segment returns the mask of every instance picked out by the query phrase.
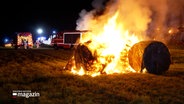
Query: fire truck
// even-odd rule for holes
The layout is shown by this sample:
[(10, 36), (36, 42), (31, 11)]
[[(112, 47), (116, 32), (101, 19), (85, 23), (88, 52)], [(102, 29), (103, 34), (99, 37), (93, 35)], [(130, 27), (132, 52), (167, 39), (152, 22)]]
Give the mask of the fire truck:
[(89, 31), (86, 30), (75, 30), (71, 31), (64, 31), (58, 32), (53, 38), (52, 36), (51, 42), (51, 46), (56, 49), (62, 48), (65, 49), (70, 49), (72, 48), (79, 43), (80, 39), (82, 39), (82, 35), (83, 35), (87, 32)]
[(32, 48), (33, 46), (33, 38), (31, 32), (17, 32), (16, 35), (13, 40), (12, 45), (14, 47), (17, 49), (18, 48), (24, 47), (24, 44), (27, 44), (27, 48)]

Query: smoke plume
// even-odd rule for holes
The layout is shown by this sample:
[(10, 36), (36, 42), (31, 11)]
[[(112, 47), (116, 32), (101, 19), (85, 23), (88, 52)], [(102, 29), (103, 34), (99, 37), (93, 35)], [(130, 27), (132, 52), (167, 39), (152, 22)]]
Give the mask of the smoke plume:
[(92, 2), (92, 5), (94, 9), (90, 11), (86, 11), (84, 8), (80, 13), (79, 16), (80, 16), (78, 20), (77, 21), (77, 25), (76, 29), (79, 30), (95, 30), (100, 27), (103, 27), (108, 19), (118, 12), (118, 14), (117, 21), (123, 24), (124, 25), (123, 27), (128, 30), (132, 32), (145, 34), (148, 36), (152, 37), (156, 37), (159, 39), (163, 39), (164, 35), (162, 34), (170, 27), (176, 26), (176, 27), (181, 25), (184, 24), (184, 0), (108, 0), (110, 1), (104, 0), (96, 0)]

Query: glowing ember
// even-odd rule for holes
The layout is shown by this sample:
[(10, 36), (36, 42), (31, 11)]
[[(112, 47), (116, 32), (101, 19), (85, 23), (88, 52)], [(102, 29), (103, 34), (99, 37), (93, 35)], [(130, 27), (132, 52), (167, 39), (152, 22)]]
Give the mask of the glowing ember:
[[(122, 4), (120, 0), (118, 4), (113, 4), (117, 8), (110, 8), (114, 6), (108, 6), (106, 10), (103, 15), (95, 17), (89, 17), (92, 16), (90, 13), (85, 15), (81, 21), (78, 21), (78, 29), (80, 30), (84, 29), (85, 30), (91, 30), (91, 32), (90, 32), (82, 38), (81, 43), (85, 45), (90, 51), (93, 57), (95, 57), (95, 58), (87, 68), (88, 69), (89, 68), (90, 70), (86, 70), (86, 67), (81, 66), (79, 70), (74, 63), (72, 67), (71, 72), (75, 74), (82, 75), (87, 75), (96, 76), (104, 73), (107, 74), (119, 73), (136, 72), (136, 71), (131, 68), (128, 61), (128, 52), (131, 47), (132, 46), (143, 39), (142, 33), (141, 32), (145, 31), (150, 20), (149, 17), (150, 16), (149, 11), (146, 11), (146, 9), (142, 12), (141, 10), (134, 8), (136, 9), (130, 9), (133, 10), (129, 13), (131, 14), (125, 14), (129, 16), (127, 16), (123, 17), (122, 12), (125, 12), (124, 11), (119, 4)], [(86, 44), (87, 41), (90, 41), (90, 43)], [(132, 19), (131, 22), (127, 19)], [(134, 5), (135, 7), (140, 5), (136, 4), (138, 5)], [(138, 16), (136, 15), (139, 14)], [(130, 16), (131, 18), (128, 17)]]

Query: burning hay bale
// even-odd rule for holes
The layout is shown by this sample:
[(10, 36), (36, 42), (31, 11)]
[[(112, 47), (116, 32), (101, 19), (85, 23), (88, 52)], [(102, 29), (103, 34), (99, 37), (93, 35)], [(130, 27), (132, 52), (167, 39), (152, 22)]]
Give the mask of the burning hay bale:
[(156, 74), (161, 74), (169, 69), (170, 63), (171, 65), (171, 60), (169, 51), (167, 47), (166, 47), (164, 43), (157, 41), (141, 41), (141, 42), (134, 44), (129, 51), (128, 56), (130, 66), (135, 70), (138, 71), (142, 72), (145, 67), (149, 73)]
[[(93, 62), (95, 59), (95, 58), (92, 54), (91, 52), (85, 44), (79, 44), (76, 49), (74, 53), (74, 57), (76, 68), (79, 69), (82, 67), (84, 70), (88, 71), (93, 70), (91, 66), (92, 66)], [(90, 43), (85, 43), (88, 44)]]
[[(169, 69), (170, 63), (171, 65), (170, 54), (168, 48), (166, 47), (164, 43), (157, 41), (142, 41), (133, 45), (130, 49), (131, 50), (122, 49), (122, 51), (119, 57), (119, 60), (114, 60), (118, 57), (115, 58), (113, 55), (109, 55), (111, 54), (105, 56), (101, 55), (98, 48), (92, 51), (89, 46), (93, 43), (90, 41), (87, 42), (82, 44), (82, 43), (75, 47), (74, 54), (72, 58), (69, 61), (65, 68), (66, 70), (70, 70), (75, 73), (83, 73), (82, 75), (86, 74), (89, 75), (95, 75), (96, 73), (101, 74), (117, 73), (130, 72), (141, 72), (145, 69), (150, 73), (155, 74), (161, 74)], [(116, 62), (115, 64), (110, 62)], [(135, 70), (132, 71), (132, 67)], [(100, 58), (101, 59), (103, 60), (101, 62)], [(104, 47), (98, 46), (102, 48)]]
[(65, 70), (70, 70), (74, 68), (74, 70), (79, 71), (82, 69), (83, 71), (87, 71), (85, 73), (91, 74), (97, 72), (95, 73), (101, 72), (99, 73), (103, 73), (103, 69), (105, 68), (105, 65), (101, 63), (97, 64), (96, 62), (98, 62), (97, 58), (98, 56), (94, 53), (96, 52), (91, 52), (89, 48), (88, 47), (89, 44), (91, 44), (91, 41), (88, 41), (86, 42), (82, 44), (82, 43), (77, 45), (77, 47), (75, 47), (74, 54), (72, 58), (70, 59), (65, 67)]

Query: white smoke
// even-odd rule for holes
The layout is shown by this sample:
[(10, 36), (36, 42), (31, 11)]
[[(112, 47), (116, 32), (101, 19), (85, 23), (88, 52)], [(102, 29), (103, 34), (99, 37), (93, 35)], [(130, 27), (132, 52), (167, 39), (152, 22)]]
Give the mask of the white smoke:
[[(167, 31), (168, 27), (174, 26), (178, 26), (184, 23), (184, 0), (109, 0), (107, 3), (107, 0), (95, 0), (91, 3), (94, 8), (94, 9), (90, 11), (82, 10), (79, 15), (80, 16), (78, 20), (77, 21), (77, 25), (76, 29), (79, 30), (83, 30), (94, 29), (97, 27), (91, 27), (95, 25), (99, 25), (98, 27), (102, 26), (103, 24), (98, 23), (101, 21), (106, 21), (101, 18), (104, 16), (112, 16), (118, 10), (120, 14), (117, 19), (123, 23), (128, 30), (136, 32), (145, 32), (149, 31), (151, 32), (147, 34), (158, 35), (153, 37), (158, 37), (162, 38), (165, 36), (161, 34), (160, 33), (165, 33), (163, 32)], [(157, 29), (159, 29), (160, 34), (159, 32), (158, 34), (153, 32), (153, 31)]]

